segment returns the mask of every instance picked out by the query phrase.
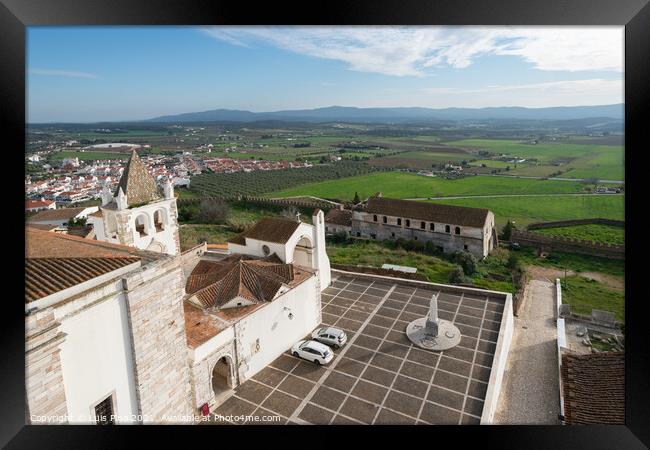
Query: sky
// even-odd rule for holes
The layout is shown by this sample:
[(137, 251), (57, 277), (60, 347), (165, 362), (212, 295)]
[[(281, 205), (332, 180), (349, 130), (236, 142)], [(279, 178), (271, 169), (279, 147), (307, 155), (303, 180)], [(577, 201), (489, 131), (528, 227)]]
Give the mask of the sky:
[(29, 27), (27, 31), (27, 116), (28, 123), (122, 121), (147, 119), (163, 115), (219, 109), (237, 109), (258, 112), (338, 106), (375, 107), (488, 107), (511, 106), (535, 107), (623, 104), (624, 27), (460, 27), (438, 26), (416, 27), (232, 27), (122, 27), (100, 26), (92, 27)]

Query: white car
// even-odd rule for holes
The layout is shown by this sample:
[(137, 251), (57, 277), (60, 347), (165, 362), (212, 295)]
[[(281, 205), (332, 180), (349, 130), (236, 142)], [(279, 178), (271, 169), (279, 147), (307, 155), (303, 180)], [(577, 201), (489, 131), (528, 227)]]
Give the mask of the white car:
[(297, 357), (312, 361), (318, 365), (329, 363), (333, 358), (333, 353), (329, 347), (313, 340), (301, 340), (292, 347), (292, 354)]
[(344, 345), (347, 341), (347, 336), (345, 332), (339, 329), (331, 327), (323, 327), (315, 330), (312, 334), (312, 339), (327, 345), (333, 346), (336, 350), (337, 349)]

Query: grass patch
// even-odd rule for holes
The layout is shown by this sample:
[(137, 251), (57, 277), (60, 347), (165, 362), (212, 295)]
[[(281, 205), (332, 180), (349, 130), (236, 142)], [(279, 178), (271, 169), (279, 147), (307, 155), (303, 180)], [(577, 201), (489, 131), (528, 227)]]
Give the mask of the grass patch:
[(587, 224), (583, 225), (578, 225), (530, 230), (537, 233), (554, 236), (558, 236), (575, 239), (620, 245), (624, 244), (625, 231), (623, 227), (599, 224)]
[(209, 244), (224, 244), (229, 238), (233, 237), (237, 234), (231, 230), (228, 225), (196, 224), (181, 224), (179, 228), (179, 232), (181, 251), (184, 251), (193, 247), (205, 241)]
[(625, 270), (625, 264), (624, 260), (618, 260), (586, 255), (581, 255), (568, 253), (552, 252), (545, 258), (539, 258), (536, 253), (535, 249), (531, 247), (523, 247), (515, 252), (519, 257), (522, 263), (526, 265), (534, 265), (564, 270), (565, 268), (577, 272), (599, 272), (605, 274), (616, 276), (624, 276)]
[(593, 309), (598, 309), (614, 313), (618, 321), (624, 322), (624, 318), (625, 300), (623, 292), (616, 291), (609, 289), (599, 282), (579, 276), (572, 276), (562, 280), (562, 299), (564, 303), (570, 304), (573, 312), (580, 314), (590, 315)]

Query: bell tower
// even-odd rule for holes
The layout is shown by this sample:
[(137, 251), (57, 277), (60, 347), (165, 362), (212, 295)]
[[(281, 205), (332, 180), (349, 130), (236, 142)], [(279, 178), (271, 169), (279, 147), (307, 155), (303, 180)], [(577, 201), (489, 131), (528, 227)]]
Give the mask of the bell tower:
[(161, 190), (134, 149), (119, 182), (117, 190), (113, 196), (105, 188), (102, 194), (101, 216), (92, 219), (97, 239), (109, 242), (132, 246), (142, 249), (174, 255), (180, 253), (180, 244), (178, 232), (177, 209), (173, 186), (168, 179)]

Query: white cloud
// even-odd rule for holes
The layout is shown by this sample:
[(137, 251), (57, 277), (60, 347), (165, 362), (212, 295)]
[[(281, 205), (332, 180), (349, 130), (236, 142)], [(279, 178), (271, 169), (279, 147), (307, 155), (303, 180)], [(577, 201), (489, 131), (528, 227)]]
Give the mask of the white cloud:
[(551, 71), (573, 71), (598, 70), (619, 72), (623, 70), (623, 27), (615, 27), (400, 27), (216, 27), (204, 29), (205, 33), (214, 38), (239, 46), (269, 45), (299, 54), (344, 62), (352, 70), (379, 73), (396, 76), (423, 76), (430, 73), (429, 68), (442, 67), (464, 68), (470, 66), (477, 57), (484, 55), (503, 55), (518, 56), (540, 70)]
[(30, 69), (29, 72), (30, 74), (35, 75), (56, 76), (74, 78), (83, 78), (94, 79), (98, 77), (96, 74), (83, 72), (69, 71), (58, 70), (42, 69)]

